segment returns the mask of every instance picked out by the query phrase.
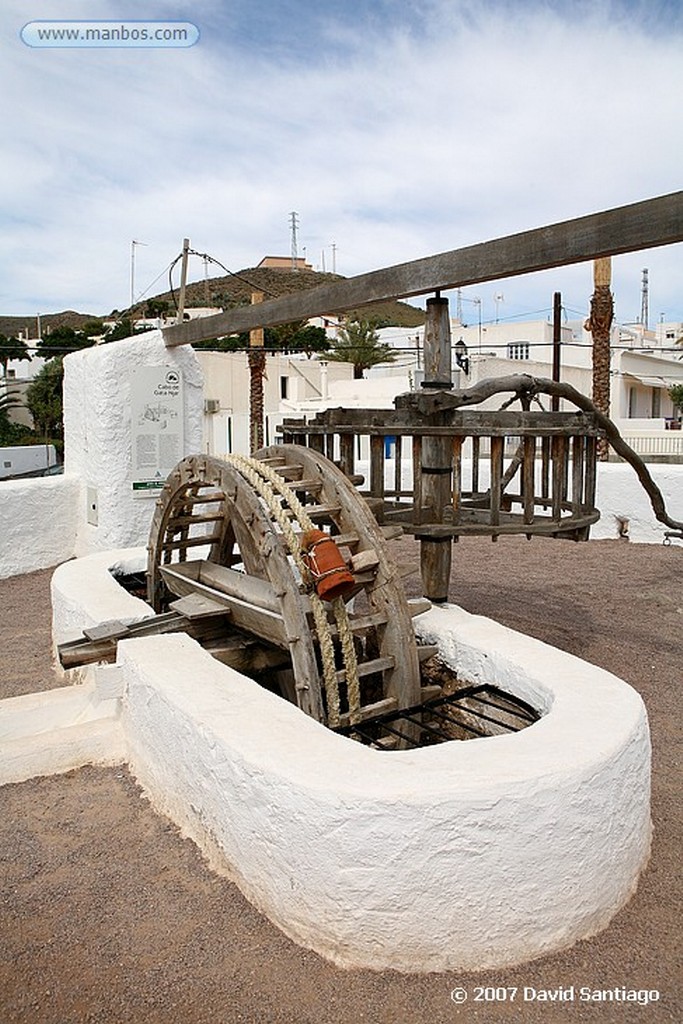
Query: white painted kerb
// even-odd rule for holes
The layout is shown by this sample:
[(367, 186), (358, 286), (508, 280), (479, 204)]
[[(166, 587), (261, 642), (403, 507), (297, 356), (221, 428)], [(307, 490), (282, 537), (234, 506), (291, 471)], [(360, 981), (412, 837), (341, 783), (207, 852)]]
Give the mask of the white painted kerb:
[[(519, 734), (449, 743), (410, 752), (376, 752), (332, 733), (251, 680), (215, 661), (185, 634), (121, 641), (114, 683), (121, 688), (125, 756), (156, 807), (173, 819), (273, 922), (296, 941), (342, 966), (419, 971), (485, 968), (519, 962), (562, 948), (603, 928), (631, 894), (650, 851), (649, 737), (644, 704), (633, 689), (606, 671), (454, 606), (441, 606), (416, 619), (418, 632), (434, 643), (463, 682), (493, 682), (544, 711), (542, 720)], [(150, 609), (121, 592), (108, 571), (114, 563), (132, 569), (143, 563), (143, 550), (96, 554), (58, 569), (53, 583), (54, 617), (65, 633), (92, 619), (91, 598), (102, 618), (137, 617)]]

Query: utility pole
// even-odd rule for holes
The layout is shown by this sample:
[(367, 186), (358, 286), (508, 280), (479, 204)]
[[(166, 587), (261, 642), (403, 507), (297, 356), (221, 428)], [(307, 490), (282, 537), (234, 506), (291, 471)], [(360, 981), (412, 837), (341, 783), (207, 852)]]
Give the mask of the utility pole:
[(210, 295), (209, 291), (208, 268), (208, 258), (205, 254), (203, 258), (204, 268), (204, 299), (207, 309), (210, 305)]
[(131, 311), (135, 301), (135, 246), (146, 245), (146, 243), (136, 240), (131, 240), (131, 261), (130, 284), (130, 305)]
[(336, 274), (336, 250), (337, 248), (336, 243), (333, 242), (331, 245), (332, 251), (332, 273)]
[(297, 212), (293, 211), (290, 214), (291, 238), (291, 251), (292, 271), (295, 272), (298, 270), (298, 247), (297, 242), (298, 216)]
[(185, 302), (189, 253), (190, 240), (186, 237), (183, 241), (181, 272), (181, 278), (179, 300), (177, 318), (178, 323), (182, 323), (184, 318)]
[(640, 322), (644, 329), (648, 331), (649, 325), (649, 292), (648, 269), (644, 268), (642, 272), (641, 308)]

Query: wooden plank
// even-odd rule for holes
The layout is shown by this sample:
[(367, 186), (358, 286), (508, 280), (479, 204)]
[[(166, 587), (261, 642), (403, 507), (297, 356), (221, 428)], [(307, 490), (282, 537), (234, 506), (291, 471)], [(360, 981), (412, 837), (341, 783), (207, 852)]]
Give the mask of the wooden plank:
[(87, 639), (91, 641), (112, 640), (120, 638), (129, 634), (129, 626), (118, 620), (112, 620), (89, 627), (83, 629), (83, 634)]
[(224, 605), (204, 595), (196, 594), (190, 594), (169, 603), (169, 607), (189, 620), (193, 620), (220, 615), (225, 615), (229, 612)]
[(676, 243), (683, 240), (683, 191), (477, 244), (382, 269), (305, 291), (293, 293), (249, 307), (238, 307), (218, 315), (189, 321), (163, 330), (165, 344), (170, 347), (318, 316), (344, 312), (366, 304), (461, 287), (501, 278), (507, 278), (602, 257)]
[(490, 491), (490, 523), (495, 526), (500, 522), (500, 517), (502, 498), (502, 480), (504, 442), (502, 437), (494, 437), (491, 441), (490, 464), (490, 478), (491, 482)]
[[(319, 438), (327, 434), (331, 427), (340, 432), (366, 434), (373, 438), (411, 436), (418, 432), (425, 437), (451, 437), (455, 434), (473, 438), (530, 434), (540, 436), (571, 436), (575, 434), (598, 435), (602, 431), (592, 413), (581, 412), (539, 413), (535, 411), (501, 411), (462, 409), (439, 410), (441, 423), (427, 422), (425, 418), (428, 414), (415, 409), (400, 408), (395, 410), (382, 410), (378, 413), (372, 410), (328, 410), (323, 422), (312, 422), (306, 426), (306, 436)], [(376, 421), (376, 415), (381, 415), (381, 422)]]
[(453, 462), (452, 483), (452, 498), (453, 522), (456, 524), (459, 520), (462, 496), (462, 456), (463, 436), (454, 436), (452, 442), (452, 458)]
[(372, 496), (378, 497), (382, 497), (384, 493), (384, 440), (382, 436), (375, 435), (370, 438), (370, 492)]
[(586, 441), (585, 493), (584, 495), (585, 507), (589, 510), (593, 508), (595, 504), (597, 479), (597, 442), (595, 438), (589, 437)]
[[(360, 709), (358, 716), (359, 723), (396, 710), (398, 703), (396, 697), (389, 697), (369, 705), (366, 705)], [(348, 726), (350, 723), (350, 716), (349, 712), (340, 714), (340, 727)]]
[(354, 473), (355, 464), (354, 455), (354, 434), (349, 432), (340, 434), (340, 467), (347, 477), (351, 478)]
[(524, 519), (525, 523), (532, 523), (534, 519), (534, 507), (535, 503), (534, 498), (535, 455), (536, 443), (535, 438), (531, 437), (524, 437), (524, 448), (522, 478), (522, 491), (524, 515)]
[(584, 443), (583, 438), (575, 437), (572, 441), (572, 514), (577, 515), (581, 513), (583, 506), (583, 484), (584, 462)]
[[(359, 677), (363, 677), (390, 669), (394, 669), (395, 661), (394, 656), (386, 656), (373, 659), (367, 662), (359, 663), (357, 668)], [(338, 682), (344, 682), (346, 679), (346, 670), (339, 670), (336, 674)]]
[(281, 605), (271, 585), (265, 581), (212, 563), (204, 563), (200, 578), (195, 578), (182, 572), (187, 566), (161, 566), (162, 575), (169, 589), (181, 596), (192, 593), (199, 594), (224, 607), (234, 625), (263, 639), (284, 647), (288, 646), (289, 640), (281, 611)]

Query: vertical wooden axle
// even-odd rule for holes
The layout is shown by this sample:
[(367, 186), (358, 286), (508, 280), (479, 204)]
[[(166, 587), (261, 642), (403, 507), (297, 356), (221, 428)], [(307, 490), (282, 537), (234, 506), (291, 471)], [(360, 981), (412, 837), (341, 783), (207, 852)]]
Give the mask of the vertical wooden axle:
[[(445, 509), (452, 509), (452, 454), (450, 438), (424, 437), (421, 448), (421, 502), (430, 508), (426, 518), (433, 523), (443, 523)], [(427, 314), (424, 336), (424, 355), (425, 377), (421, 386), (425, 389), (440, 390), (452, 388), (451, 355), (451, 338), (448, 300), (439, 296), (427, 300)], [(433, 602), (447, 602), (452, 556), (452, 542), (450, 538), (432, 538), (422, 537), (421, 542), (421, 568), (423, 592)]]

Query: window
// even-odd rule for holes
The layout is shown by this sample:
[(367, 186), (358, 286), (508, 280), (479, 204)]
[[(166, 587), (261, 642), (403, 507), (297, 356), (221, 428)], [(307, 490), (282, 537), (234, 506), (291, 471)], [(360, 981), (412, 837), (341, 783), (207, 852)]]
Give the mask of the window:
[(515, 343), (507, 344), (507, 358), (515, 360), (527, 360), (531, 357), (529, 355), (530, 347), (529, 342), (519, 342)]
[(635, 418), (636, 414), (636, 390), (635, 386), (630, 386), (628, 393), (628, 418)]
[(288, 399), (288, 386), (289, 380), (288, 376), (280, 376), (280, 399)]
[(659, 418), (661, 415), (661, 389), (657, 388), (652, 388), (651, 407), (651, 418)]

